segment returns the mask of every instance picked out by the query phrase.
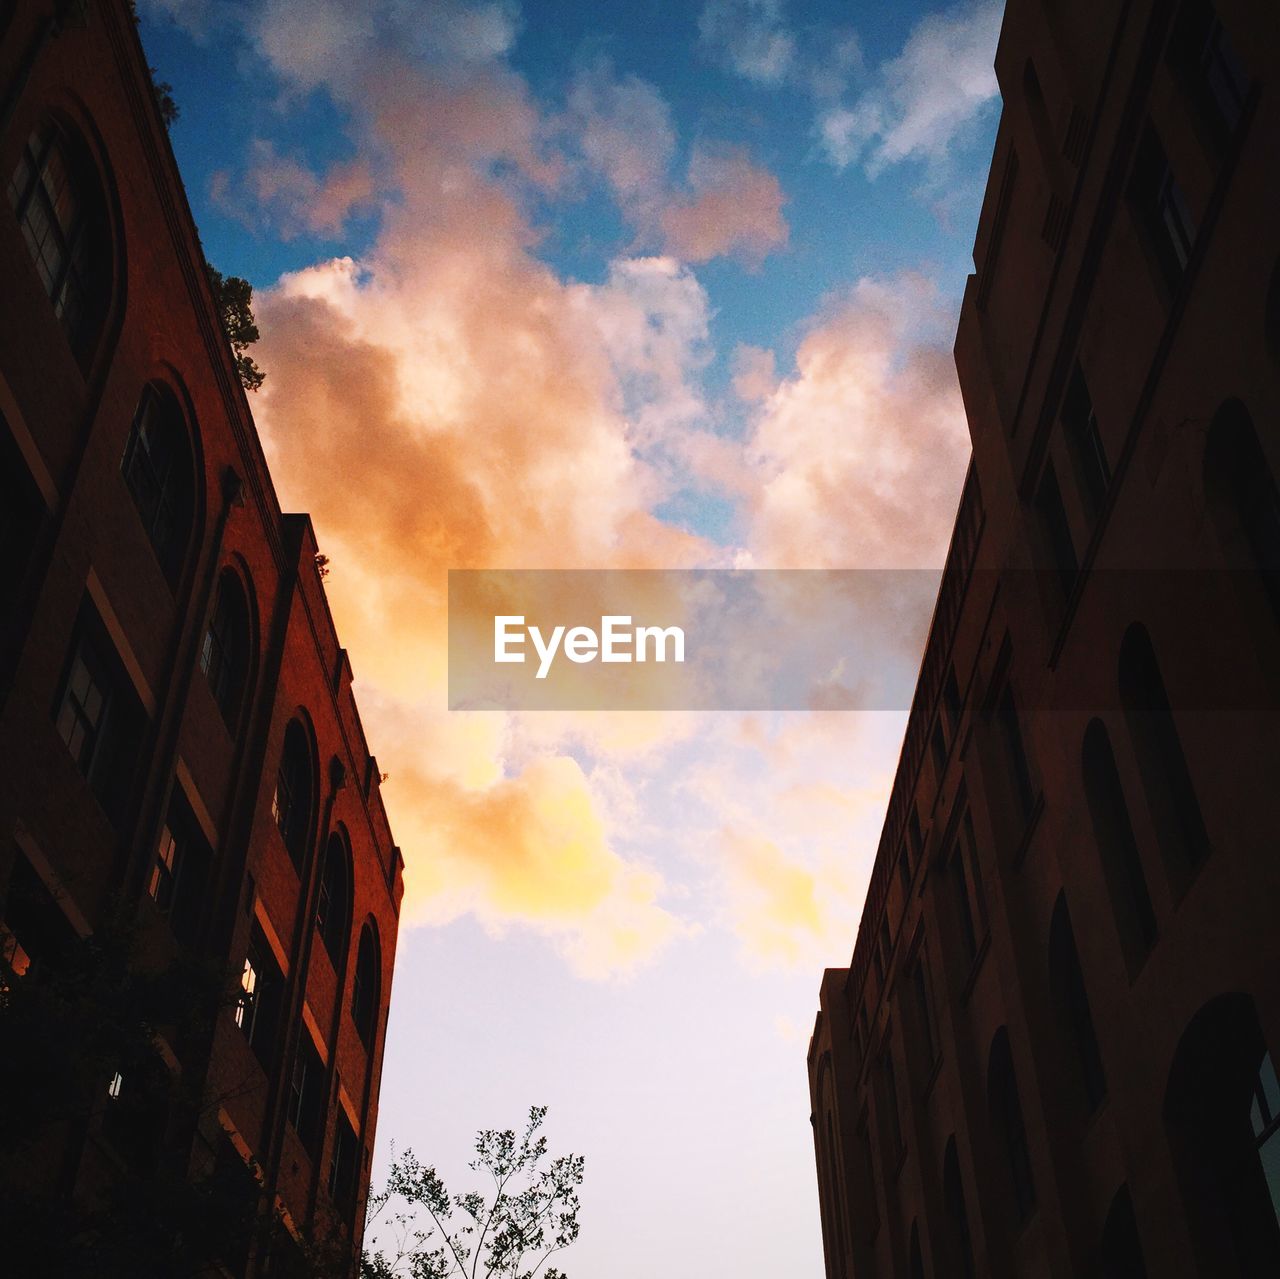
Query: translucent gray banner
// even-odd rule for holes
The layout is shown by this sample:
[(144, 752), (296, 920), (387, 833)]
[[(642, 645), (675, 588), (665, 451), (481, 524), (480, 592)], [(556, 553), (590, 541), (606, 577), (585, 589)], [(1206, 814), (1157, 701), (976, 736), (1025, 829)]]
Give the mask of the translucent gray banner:
[(454, 571), (449, 574), (449, 708), (456, 710), (847, 710), (904, 709), (909, 705), (940, 576), (936, 571), (884, 570), (716, 570)]

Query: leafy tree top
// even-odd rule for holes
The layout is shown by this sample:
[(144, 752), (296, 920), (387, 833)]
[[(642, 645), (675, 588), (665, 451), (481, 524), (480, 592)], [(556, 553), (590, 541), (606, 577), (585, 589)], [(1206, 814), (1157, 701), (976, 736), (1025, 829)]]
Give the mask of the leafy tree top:
[(367, 1231), (381, 1243), (389, 1233), (395, 1243), (364, 1253), (362, 1279), (532, 1279), (566, 1279), (562, 1271), (545, 1265), (554, 1254), (570, 1246), (579, 1237), (579, 1188), (584, 1177), (584, 1158), (573, 1154), (554, 1158), (546, 1165), (547, 1138), (539, 1132), (547, 1112), (545, 1105), (531, 1107), (524, 1131), (485, 1129), (477, 1134), (471, 1170), (488, 1175), (485, 1189), (452, 1196), (434, 1167), (425, 1167), (409, 1149), (394, 1160), (384, 1190), (370, 1197)]
[(231, 346), (241, 383), (248, 390), (257, 391), (265, 379), (265, 374), (246, 352), (248, 346), (259, 341), (260, 335), (252, 309), (253, 288), (249, 281), (237, 276), (224, 276), (212, 266), (206, 267), (224, 332)]

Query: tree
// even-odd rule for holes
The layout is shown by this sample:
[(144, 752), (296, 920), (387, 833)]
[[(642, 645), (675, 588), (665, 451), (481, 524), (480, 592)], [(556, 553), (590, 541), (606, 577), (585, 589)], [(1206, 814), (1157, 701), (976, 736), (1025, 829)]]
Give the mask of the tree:
[(173, 85), (167, 81), (159, 79), (157, 70), (153, 67), (149, 68), (158, 107), (165, 126), (170, 129), (179, 118), (181, 113), (173, 94)]
[[(514, 1130), (483, 1130), (477, 1134), (471, 1170), (487, 1172), (490, 1183), (486, 1190), (451, 1196), (434, 1167), (424, 1167), (410, 1149), (394, 1160), (384, 1190), (370, 1196), (366, 1232), (371, 1235), (384, 1211), (390, 1210), (381, 1225), (395, 1238), (391, 1251), (366, 1249), (361, 1268), (361, 1279), (476, 1279), (480, 1276), (511, 1279), (566, 1279), (555, 1267), (541, 1271), (551, 1256), (572, 1244), (578, 1237), (579, 1188), (584, 1176), (584, 1157), (572, 1154), (556, 1158), (543, 1167), (548, 1142), (539, 1132), (547, 1112), (546, 1107), (531, 1107), (526, 1125), (519, 1138)], [(419, 1213), (424, 1211), (431, 1224), (426, 1225)]]
[(265, 379), (265, 374), (246, 352), (248, 346), (259, 341), (260, 335), (252, 309), (253, 286), (246, 280), (237, 276), (224, 276), (212, 266), (206, 266), (224, 332), (231, 346), (240, 380), (245, 389), (257, 391)]

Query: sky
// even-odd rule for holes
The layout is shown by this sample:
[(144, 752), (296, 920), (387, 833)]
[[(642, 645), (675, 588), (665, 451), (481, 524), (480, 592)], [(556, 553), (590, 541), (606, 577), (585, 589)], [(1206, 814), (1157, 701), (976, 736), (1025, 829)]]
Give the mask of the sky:
[(407, 1145), (462, 1187), (474, 1130), (518, 1125), (530, 1104), (547, 1104), (551, 1150), (586, 1156), (581, 1238), (563, 1262), (572, 1279), (821, 1276), (823, 1267), (804, 1059), (823, 967), (848, 964), (906, 712), (448, 712), (445, 589), (448, 568), (940, 568), (967, 460), (968, 442), (950, 350), (1000, 107), (992, 66), (1002, 5), (714, 0), (676, 4), (519, 0), (140, 0), (141, 37), (182, 112), (170, 133), (209, 261), (254, 283), (265, 387), (250, 399), (285, 510), (309, 510), (331, 569), (326, 583), (407, 871), (379, 1121), (377, 1169)]

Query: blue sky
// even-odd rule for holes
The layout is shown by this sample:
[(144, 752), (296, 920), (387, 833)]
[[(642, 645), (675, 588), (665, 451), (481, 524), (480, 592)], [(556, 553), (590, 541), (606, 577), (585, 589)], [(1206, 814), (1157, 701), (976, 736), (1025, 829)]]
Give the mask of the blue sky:
[(1000, 4), (789, 4), (782, 0), (709, 0), (678, 6), (465, 0), (311, 0), (140, 0), (142, 40), (182, 110), (171, 136), (210, 261), (254, 282), (266, 384), (252, 402), (285, 509), (309, 509), (332, 568), (327, 583), (408, 873), (379, 1131), (379, 1166), (393, 1141), (459, 1171), (476, 1127), (517, 1123), (530, 1102), (549, 1104), (552, 1147), (585, 1153), (584, 1233), (564, 1267), (575, 1277), (822, 1274), (804, 1059), (822, 967), (848, 961), (905, 717), (901, 713), (452, 715), (445, 708), (445, 576), (449, 568), (939, 567), (967, 459), (967, 437), (949, 351), (1000, 108), (992, 66)]

